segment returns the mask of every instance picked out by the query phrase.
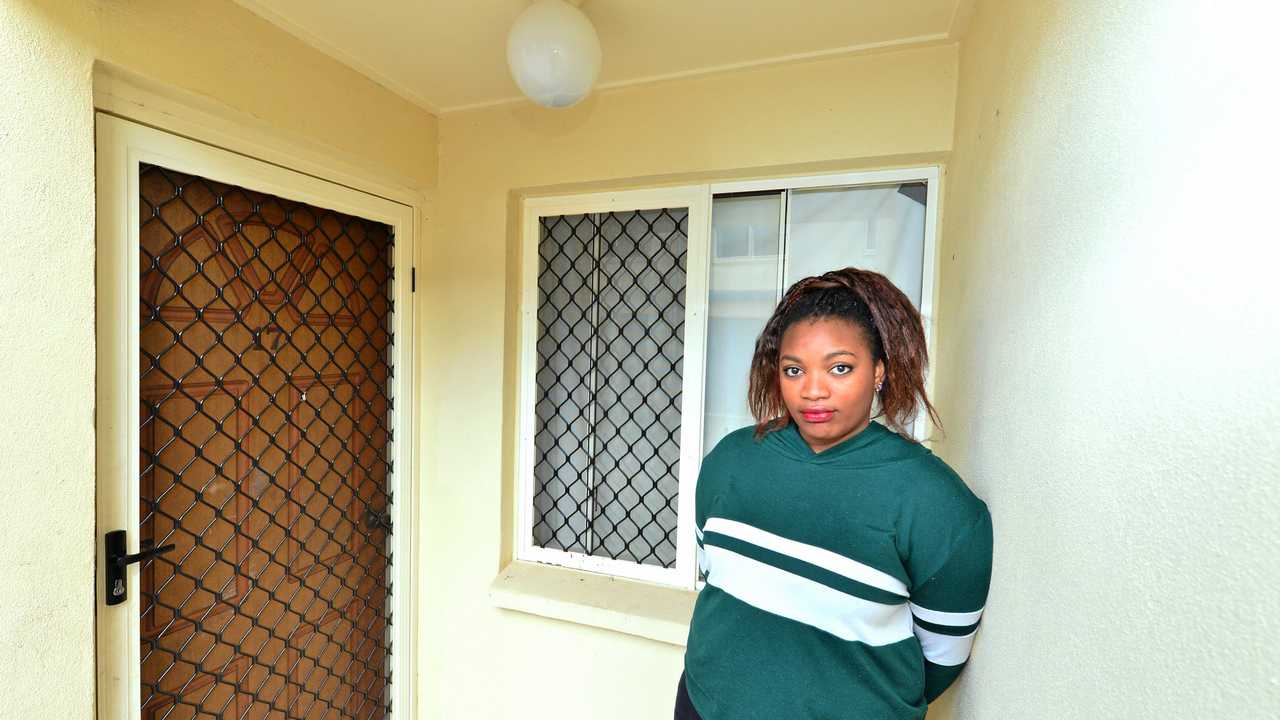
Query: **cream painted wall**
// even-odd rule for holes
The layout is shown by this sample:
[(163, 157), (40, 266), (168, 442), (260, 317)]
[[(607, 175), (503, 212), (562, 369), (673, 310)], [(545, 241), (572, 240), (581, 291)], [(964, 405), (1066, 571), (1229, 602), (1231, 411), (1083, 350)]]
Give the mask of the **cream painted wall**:
[(951, 146), (957, 50), (952, 45), (786, 66), (596, 94), (579, 107), (554, 113), (521, 104), (446, 115), (441, 120), (439, 213), (422, 275), (424, 322), (424, 552), (423, 687), (428, 718), (652, 718), (669, 716), (683, 649), (616, 633), (495, 609), (485, 592), (500, 568), (503, 490), (514, 481), (502, 474), (504, 391), (503, 376), (505, 303), (513, 302), (513, 287), (507, 284), (509, 192), (516, 188), (611, 181), (650, 175), (710, 177), (756, 167), (842, 161), (947, 151)]
[[(1277, 587), (1277, 422), (1276, 232), (1265, 225), (1278, 121), (1261, 96), (1273, 83), (1267, 20), (1198, 3), (980, 2), (959, 57), (951, 46), (822, 61), (601, 93), (561, 114), (515, 105), (444, 116), (439, 122), (440, 208), (421, 262), (423, 324), (423, 703), (427, 717), (663, 717), (680, 664), (679, 647), (494, 609), (484, 594), (500, 563), (503, 422), (508, 200), (511, 189), (653, 176), (716, 177), (768, 166), (876, 164), (879, 158), (952, 150), (944, 217), (938, 398), (950, 434), (939, 450), (992, 505), (998, 533), (996, 583), (973, 665), (933, 718), (1261, 717), (1280, 704)], [(429, 189), (436, 183), (436, 120), (230, 3), (12, 1), (0, 3), (0, 238), (0, 383), (0, 479), (0, 566), (7, 583), (0, 599), (0, 715), (88, 719), (92, 713), (93, 219), (92, 65), (101, 59), (180, 87)], [(567, 676), (582, 690), (563, 694)]]
[(7, 718), (93, 718), (94, 488), (94, 162), (92, 73), (95, 60), (103, 60), (209, 99), (379, 172), (408, 178), (423, 191), (435, 185), (436, 118), (229, 2), (164, 2), (160, 0), (46, 1), (6, 0), (0, 3), (0, 244), (0, 424), (0, 471), (4, 496), (0, 508), (0, 668), (0, 716)]
[(940, 450), (989, 503), (996, 522), (994, 587), (967, 677), (953, 697), (956, 718), (1272, 718), (1280, 707), (1280, 587), (1276, 562), (1280, 555), (1280, 396), (1275, 388), (1280, 349), (1276, 273), (1280, 252), (1274, 220), (1276, 101), (1275, 8), (1264, 3), (1026, 1), (981, 2), (962, 44), (955, 140), (943, 232), (939, 401), (950, 435)]

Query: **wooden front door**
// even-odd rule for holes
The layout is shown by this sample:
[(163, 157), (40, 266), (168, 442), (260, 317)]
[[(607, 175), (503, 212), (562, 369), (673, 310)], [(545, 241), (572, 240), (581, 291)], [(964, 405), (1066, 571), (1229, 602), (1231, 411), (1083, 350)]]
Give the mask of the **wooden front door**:
[(144, 163), (140, 170), (139, 536), (142, 544), (175, 547), (142, 561), (139, 572), (141, 714), (144, 719), (233, 718), (383, 718), (389, 710), (389, 489), (392, 236), (382, 224)]

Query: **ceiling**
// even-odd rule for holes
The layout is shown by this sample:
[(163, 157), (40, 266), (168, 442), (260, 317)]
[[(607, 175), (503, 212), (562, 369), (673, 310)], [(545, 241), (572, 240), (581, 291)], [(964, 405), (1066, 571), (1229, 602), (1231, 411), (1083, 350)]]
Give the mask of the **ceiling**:
[[(612, 0), (587, 0), (580, 5), (597, 29), (604, 54), (599, 87), (612, 87), (807, 58), (837, 55), (877, 48), (945, 41), (955, 37), (971, 0)], [(432, 112), (442, 113), (519, 99), (520, 94), (508, 73), (505, 54), (507, 30), (531, 0), (378, 0), (359, 4), (344, 0), (235, 0), (238, 4)]]

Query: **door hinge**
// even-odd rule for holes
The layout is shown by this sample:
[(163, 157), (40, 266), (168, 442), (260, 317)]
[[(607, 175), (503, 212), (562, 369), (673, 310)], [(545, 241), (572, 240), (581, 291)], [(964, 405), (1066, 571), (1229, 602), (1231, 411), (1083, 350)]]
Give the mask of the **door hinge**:
[(416, 292), (416, 267), (411, 269), (411, 292)]
[(370, 531), (380, 528), (384, 530), (388, 533), (392, 533), (392, 522), (390, 513), (386, 511), (377, 511), (372, 508), (367, 508), (364, 517), (366, 528)]

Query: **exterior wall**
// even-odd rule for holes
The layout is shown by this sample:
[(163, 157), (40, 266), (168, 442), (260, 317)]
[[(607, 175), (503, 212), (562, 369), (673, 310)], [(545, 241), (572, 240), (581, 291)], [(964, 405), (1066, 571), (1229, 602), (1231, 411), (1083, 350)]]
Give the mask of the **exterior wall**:
[(426, 191), (435, 181), (436, 122), (435, 118), (229, 2), (175, 3), (152, 0), (90, 2), (6, 0), (0, 4), (0, 163), (0, 249), (0, 387), (0, 477), (5, 496), (0, 508), (0, 573), (5, 579), (0, 604), (0, 715), (18, 718), (90, 718), (94, 716), (94, 259), (94, 203), (93, 66), (101, 60), (212, 100), (379, 171), (409, 178)]
[[(1259, 98), (1271, 85), (1268, 22), (1191, 3), (980, 2), (962, 47), (936, 47), (820, 61), (600, 93), (558, 114), (516, 104), (444, 116), (440, 121), (438, 214), (419, 266), (423, 396), (423, 706), (428, 718), (661, 717), (668, 714), (681, 648), (621, 634), (494, 609), (485, 594), (503, 559), (504, 457), (510, 401), (510, 191), (520, 187), (605, 183), (645, 176), (713, 177), (952, 150), (942, 231), (938, 399), (948, 434), (939, 450), (991, 504), (998, 534), (995, 587), (971, 668), (930, 717), (1260, 717), (1279, 704), (1276, 579), (1278, 492), (1277, 397), (1269, 382), (1280, 359), (1272, 270), (1278, 253), (1265, 219), (1277, 119)], [(0, 382), (0, 479), (0, 565), (8, 582), (0, 598), (0, 703), (15, 718), (93, 717), (94, 211), (92, 72), (99, 60), (197, 94), (429, 190), (436, 185), (437, 120), (231, 3), (16, 1), (0, 3), (0, 168), (0, 238)]]
[(427, 259), (419, 268), (423, 300), (424, 540), (423, 690), (429, 718), (650, 718), (670, 716), (683, 648), (609, 631), (496, 609), (486, 596), (504, 558), (504, 509), (514, 478), (503, 472), (513, 389), (510, 376), (514, 337), (504, 335), (515, 307), (510, 196), (512, 189), (577, 184), (592, 187), (641, 176), (713, 177), (781, 166), (794, 172), (807, 164), (948, 151), (953, 134), (956, 47), (941, 46), (799, 64), (599, 93), (572, 109), (552, 113), (523, 103), (442, 116), (438, 212)]
[(1277, 643), (1280, 488), (1280, 400), (1274, 381), (1280, 351), (1275, 270), (1280, 254), (1269, 209), (1276, 162), (1274, 84), (1274, 10), (1251, 4), (1247, 12), (1206, 3), (1130, 2), (981, 2), (962, 41), (956, 130), (943, 227), (939, 401), (950, 434), (939, 450), (991, 505), (996, 533), (993, 588), (971, 666), (951, 699), (956, 718), (1270, 718), (1280, 704)]

